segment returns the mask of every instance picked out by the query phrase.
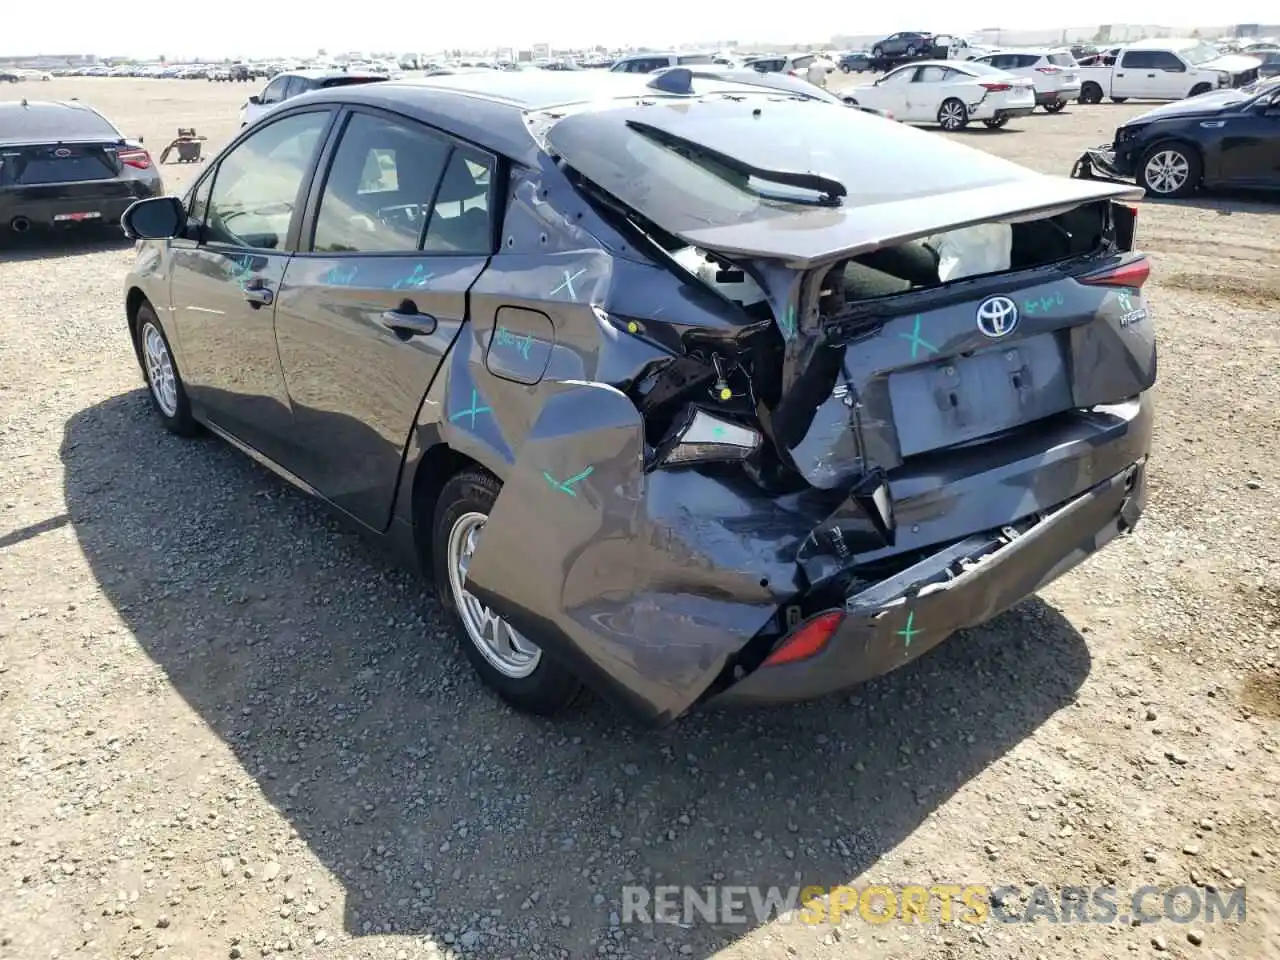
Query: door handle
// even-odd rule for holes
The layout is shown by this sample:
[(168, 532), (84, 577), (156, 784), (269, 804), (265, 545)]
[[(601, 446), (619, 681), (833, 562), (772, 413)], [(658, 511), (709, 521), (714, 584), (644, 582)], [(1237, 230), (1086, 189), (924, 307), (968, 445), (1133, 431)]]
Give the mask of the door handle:
[(261, 278), (253, 278), (245, 283), (242, 287), (245, 300), (255, 309), (265, 305), (269, 305), (273, 302), (274, 296), (272, 291)]
[(1157, 75), (1153, 73), (1150, 73), (1146, 76), (1149, 78), (1153, 78)]
[(428, 335), (434, 333), (438, 325), (435, 317), (418, 311), (413, 301), (405, 300), (394, 310), (385, 311), (381, 316), (381, 324), (404, 339), (414, 336)]

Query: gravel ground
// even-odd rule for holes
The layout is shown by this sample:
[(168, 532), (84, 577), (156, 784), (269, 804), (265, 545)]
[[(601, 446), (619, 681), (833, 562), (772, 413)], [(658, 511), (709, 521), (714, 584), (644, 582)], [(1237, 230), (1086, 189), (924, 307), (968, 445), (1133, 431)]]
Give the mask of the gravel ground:
[[(557, 724), (515, 716), (479, 688), (425, 590), (298, 493), (216, 440), (185, 442), (162, 432), (150, 414), (124, 329), (120, 286), (133, 250), (111, 238), (0, 252), (0, 760), (2, 791), (0, 957), (343, 958), (666, 956), (935, 958), (970, 957), (1280, 956), (1280, 775), (1275, 758), (1280, 727), (1280, 275), (1278, 207), (1234, 199), (1141, 207), (1138, 236), (1156, 264), (1149, 292), (1163, 351), (1150, 509), (1138, 532), (986, 628), (959, 635), (925, 659), (841, 699), (761, 713), (695, 715), (663, 732), (640, 731), (593, 702)], [(939, 884), (1248, 886), (1243, 924), (866, 924), (617, 925), (623, 884)], [(246, 84), (80, 79), (6, 86), (0, 96), (80, 97), (158, 151), (179, 126), (195, 126), (217, 148), (233, 133)], [(1079, 107), (958, 138), (1048, 172), (1065, 172), (1082, 146), (1107, 140), (1117, 123), (1143, 106)], [(165, 181), (179, 191), (196, 169), (168, 166)]]

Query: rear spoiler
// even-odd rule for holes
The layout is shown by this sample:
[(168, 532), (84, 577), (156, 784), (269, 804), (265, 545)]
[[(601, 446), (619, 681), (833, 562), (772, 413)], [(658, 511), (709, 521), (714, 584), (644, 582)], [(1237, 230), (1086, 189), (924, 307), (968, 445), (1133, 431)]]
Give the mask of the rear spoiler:
[(674, 235), (692, 246), (737, 258), (781, 260), (794, 269), (810, 269), (825, 263), (849, 258), (877, 249), (976, 224), (1047, 216), (1098, 200), (1140, 200), (1145, 192), (1132, 184), (1116, 184), (1035, 174), (1023, 179), (951, 193), (927, 195), (846, 208), (817, 207), (790, 214), (725, 225), (686, 230)]

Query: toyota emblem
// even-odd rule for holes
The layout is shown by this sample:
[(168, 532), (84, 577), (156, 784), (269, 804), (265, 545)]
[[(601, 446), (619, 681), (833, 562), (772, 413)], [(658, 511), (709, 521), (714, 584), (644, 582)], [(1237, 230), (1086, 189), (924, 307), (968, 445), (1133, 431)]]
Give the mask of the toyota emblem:
[(54, 156), (58, 158), (66, 158), (71, 156), (72, 151), (66, 148), (59, 148), (54, 151)]
[(996, 296), (983, 301), (977, 309), (976, 320), (979, 330), (986, 336), (993, 339), (1002, 338), (1013, 332), (1018, 323), (1019, 317), (1018, 308), (1012, 299), (1004, 296)]

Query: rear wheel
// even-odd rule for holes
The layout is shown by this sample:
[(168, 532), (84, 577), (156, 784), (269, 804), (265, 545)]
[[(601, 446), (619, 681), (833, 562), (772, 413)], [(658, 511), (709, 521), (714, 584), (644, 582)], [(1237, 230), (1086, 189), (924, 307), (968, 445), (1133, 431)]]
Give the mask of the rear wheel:
[(1176, 143), (1167, 142), (1154, 145), (1144, 156), (1138, 177), (1139, 184), (1144, 187), (1148, 195), (1166, 198), (1174, 198), (1186, 196), (1193, 192), (1198, 185), (1203, 171), (1203, 166), (1199, 153), (1193, 149)]
[(949, 98), (942, 103), (938, 112), (937, 121), (944, 130), (951, 131), (958, 131), (963, 129), (969, 122), (967, 111), (962, 101), (956, 98)]
[(192, 417), (187, 393), (167, 339), (151, 305), (145, 302), (138, 309), (135, 320), (137, 350), (153, 407), (166, 429), (177, 435), (189, 437), (200, 433), (199, 425)]
[(1004, 127), (1008, 122), (1009, 118), (1006, 116), (1004, 117), (992, 118), (983, 120), (984, 125), (991, 129), (998, 129)]
[(1060, 113), (1066, 107), (1066, 101), (1062, 100), (1056, 101), (1044, 104), (1044, 108), (1047, 113), (1054, 114)]
[(1101, 102), (1103, 98), (1103, 92), (1101, 86), (1095, 82), (1087, 82), (1082, 85), (1079, 101), (1083, 104), (1096, 104)]
[(540, 715), (552, 715), (570, 706), (582, 692), (581, 682), (566, 668), (554, 660), (465, 589), (468, 567), (501, 488), (501, 483), (485, 470), (466, 470), (451, 478), (441, 491), (435, 510), (432, 545), (435, 578), (441, 604), (456, 615), (464, 633), (462, 650), (482, 681), (516, 709)]

